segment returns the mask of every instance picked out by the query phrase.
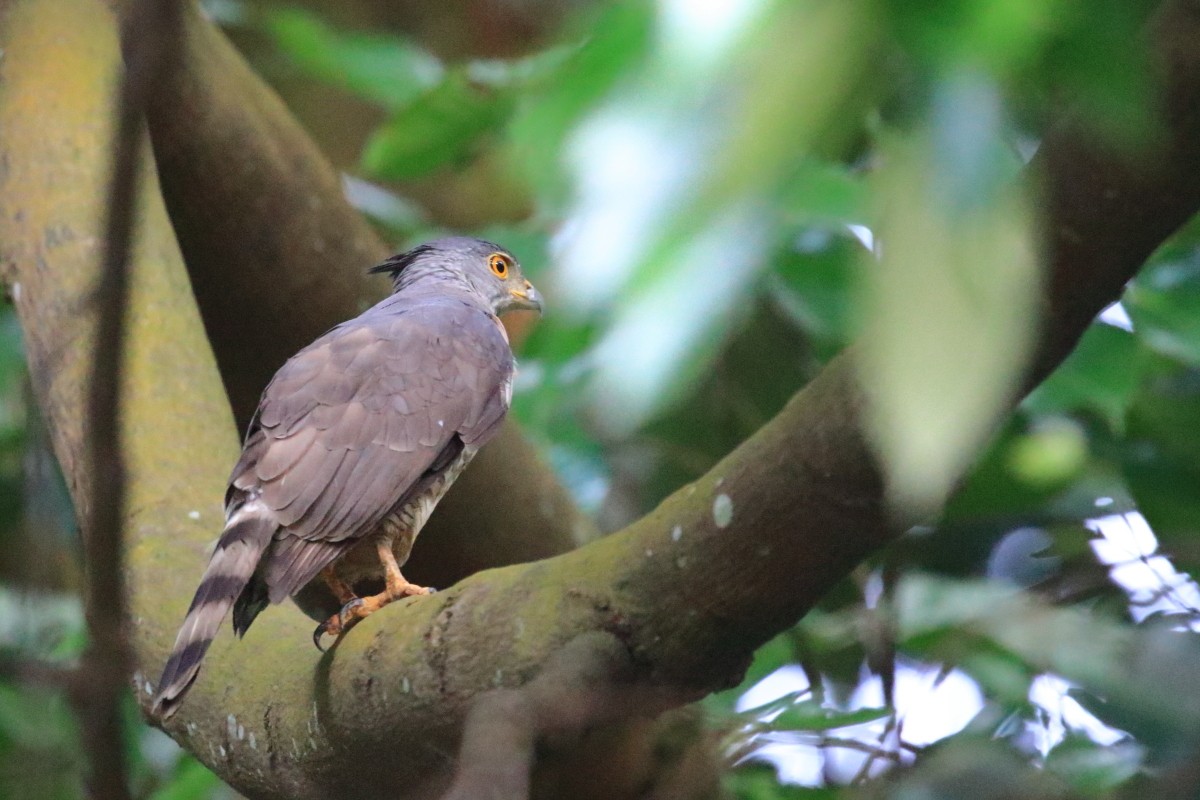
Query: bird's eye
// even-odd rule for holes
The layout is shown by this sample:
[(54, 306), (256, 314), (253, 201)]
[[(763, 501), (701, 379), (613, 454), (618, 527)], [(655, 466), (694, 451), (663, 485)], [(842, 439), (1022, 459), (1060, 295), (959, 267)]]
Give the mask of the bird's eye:
[(507, 277), (509, 268), (509, 259), (503, 255), (498, 253), (493, 253), (489, 258), (489, 266), (492, 272), (499, 278), (504, 279)]

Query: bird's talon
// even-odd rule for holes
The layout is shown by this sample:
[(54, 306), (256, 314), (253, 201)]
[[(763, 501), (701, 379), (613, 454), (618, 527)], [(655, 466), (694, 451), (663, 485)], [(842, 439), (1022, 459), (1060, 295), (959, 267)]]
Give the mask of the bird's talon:
[(344, 604), (338, 614), (338, 619), (342, 631), (346, 630), (357, 618), (356, 610), (364, 605), (362, 598), (356, 598)]
[(313, 635), (313, 643), (320, 652), (324, 653), (325, 649), (321, 643), (321, 639), (324, 634), (327, 633), (327, 622), (318, 625), (315, 629)]

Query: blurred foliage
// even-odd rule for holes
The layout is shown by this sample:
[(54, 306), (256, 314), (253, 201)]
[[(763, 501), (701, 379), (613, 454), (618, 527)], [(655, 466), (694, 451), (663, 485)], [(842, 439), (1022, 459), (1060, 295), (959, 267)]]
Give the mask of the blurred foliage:
[[(440, 59), (472, 37), (451, 29), (421, 42), (380, 26), (365, 4), (211, 1), (206, 4), (288, 97), (298, 84), (360, 105), (296, 103), (328, 151), (360, 153), (347, 178), (347, 195), (400, 245), (441, 232), (444, 209), (423, 201), (440, 186), (490, 224), (473, 231), (513, 248), (549, 300), (547, 314), (523, 343), (514, 410), (581, 503), (611, 530), (637, 518), (753, 433), (850, 341), (862, 337), (862, 371), (894, 501), (919, 525), (841, 584), (800, 624), (760, 650), (742, 686), (705, 701), (731, 762), (728, 789), (738, 798), (1106, 798), (1197, 795), (1193, 761), (1200, 742), (1195, 572), (1200, 551), (1200, 224), (1179, 233), (1091, 330), (1068, 361), (995, 431), (992, 427), (1028, 349), (1037, 280), (1031, 208), (1013, 180), (1064, 107), (1110, 142), (1135, 143), (1147, 137), (1150, 76), (1138, 33), (1154, 4), (1144, 0), (921, 0), (732, 0), (720, 4), (669, 0), (578, 4), (558, 34), (488, 49), (518, 57)], [(63, 593), (77, 583), (71, 515), (28, 400), (16, 327), (7, 311), (0, 334), (0, 666), (34, 657), (68, 665), (82, 647), (79, 608)], [(0, 797), (78, 797), (79, 746), (63, 692), (18, 680), (19, 671), (0, 675)], [(130, 743), (139, 798), (229, 797), (214, 776), (159, 734), (142, 727)], [(368, 108), (373, 131), (363, 137), (361, 120), (323, 120), (328, 108)], [(486, 20), (463, 18), (462, 30), (487, 30)]]

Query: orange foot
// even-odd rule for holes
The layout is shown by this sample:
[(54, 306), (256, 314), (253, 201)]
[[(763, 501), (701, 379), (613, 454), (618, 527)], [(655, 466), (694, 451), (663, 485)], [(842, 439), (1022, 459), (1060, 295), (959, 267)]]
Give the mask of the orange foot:
[(394, 601), (408, 596), (433, 594), (436, 590), (409, 583), (402, 575), (393, 552), (390, 539), (381, 536), (376, 543), (377, 553), (383, 568), (386, 588), (381, 593), (363, 598), (356, 597), (350, 587), (338, 578), (332, 565), (322, 572), (322, 576), (339, 600), (344, 604), (339, 612), (320, 624), (314, 631), (313, 640), (318, 650), (325, 652), (320, 642), (324, 635), (339, 637), (360, 620)]
[(379, 594), (362, 598), (354, 597), (344, 604), (339, 612), (316, 627), (313, 634), (313, 641), (318, 650), (325, 652), (321, 642), (323, 636), (328, 635), (338, 638), (362, 619), (394, 601), (408, 596), (427, 595), (434, 594), (437, 590), (419, 586), (406, 582), (402, 585), (390, 587)]

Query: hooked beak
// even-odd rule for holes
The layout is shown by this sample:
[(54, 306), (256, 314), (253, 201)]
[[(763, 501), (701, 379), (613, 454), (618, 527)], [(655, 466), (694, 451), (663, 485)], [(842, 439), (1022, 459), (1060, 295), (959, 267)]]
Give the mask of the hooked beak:
[(542, 303), (541, 296), (533, 285), (527, 279), (522, 289), (510, 289), (509, 293), (515, 299), (510, 308), (517, 309), (537, 311), (540, 315), (542, 311)]

